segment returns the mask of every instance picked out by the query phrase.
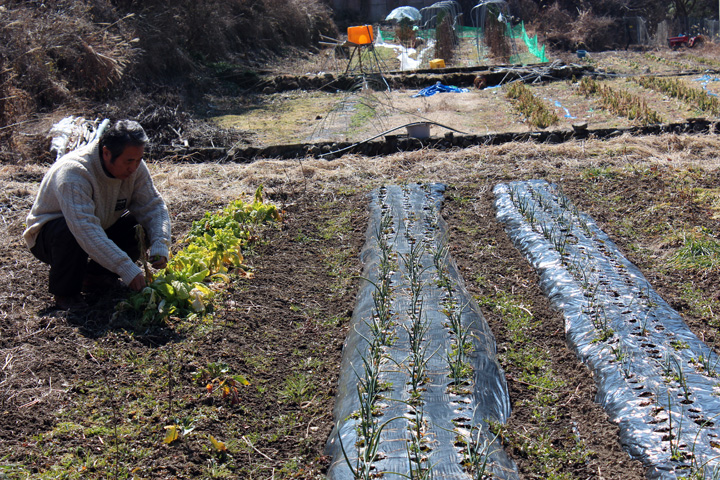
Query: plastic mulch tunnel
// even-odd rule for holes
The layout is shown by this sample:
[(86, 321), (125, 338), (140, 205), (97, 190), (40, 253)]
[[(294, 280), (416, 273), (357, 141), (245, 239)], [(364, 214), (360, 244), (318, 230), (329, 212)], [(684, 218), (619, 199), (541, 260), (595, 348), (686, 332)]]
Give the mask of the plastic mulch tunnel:
[(329, 479), (371, 478), (381, 474), (386, 477), (450, 479), (477, 478), (484, 473), (495, 478), (517, 479), (516, 468), (488, 428), (488, 422), (505, 422), (511, 410), (503, 373), (496, 360), (494, 337), (473, 299), (467, 292), (464, 283), (447, 251), (445, 226), (439, 214), (444, 186), (411, 184), (378, 188), (371, 194), (370, 221), (362, 254), (364, 276), (344, 348), (334, 418), (336, 425), (326, 445), (326, 452), (333, 460), (328, 472)]
[(718, 478), (720, 474), (720, 430), (716, 425), (720, 420), (720, 358), (689, 329), (680, 316), (659, 296), (637, 268), (625, 258), (617, 247), (590, 217), (580, 212), (558, 188), (543, 181), (526, 181), (498, 185), (495, 189), (497, 216), (516, 246), (538, 271), (543, 289), (555, 307), (564, 313), (567, 342), (578, 356), (592, 371), (598, 387), (597, 400), (620, 427), (621, 442), (626, 450), (645, 464), (648, 478)]

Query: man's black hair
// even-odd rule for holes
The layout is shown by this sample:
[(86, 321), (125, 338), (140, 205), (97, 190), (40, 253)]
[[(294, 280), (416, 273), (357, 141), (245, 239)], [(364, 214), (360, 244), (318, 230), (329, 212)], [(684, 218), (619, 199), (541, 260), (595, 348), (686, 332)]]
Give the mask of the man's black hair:
[(119, 120), (105, 130), (102, 134), (99, 141), (99, 148), (102, 155), (102, 147), (107, 147), (111, 153), (111, 162), (114, 162), (116, 158), (122, 154), (126, 146), (144, 146), (149, 140), (143, 128), (138, 122), (130, 120)]

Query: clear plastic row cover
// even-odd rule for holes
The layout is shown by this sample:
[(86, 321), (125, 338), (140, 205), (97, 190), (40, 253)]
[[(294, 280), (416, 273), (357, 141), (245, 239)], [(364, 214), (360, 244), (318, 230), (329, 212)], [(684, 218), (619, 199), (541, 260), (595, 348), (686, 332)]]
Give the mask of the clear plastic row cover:
[(372, 192), (370, 200), (370, 219), (362, 256), (364, 274), (344, 349), (334, 415), (336, 426), (328, 441), (326, 451), (333, 459), (327, 476), (332, 479), (368, 478), (382, 474), (387, 478), (423, 478), (446, 479), (480, 478), (481, 470), (494, 478), (517, 479), (516, 468), (488, 428), (488, 421), (505, 422), (510, 413), (510, 404), (504, 375), (495, 357), (494, 337), (475, 302), (468, 293), (447, 248), (446, 228), (439, 213), (444, 191), (443, 185), (408, 184), (382, 187)]
[(648, 478), (719, 478), (720, 432), (716, 426), (720, 413), (718, 356), (689, 330), (680, 315), (659, 296), (641, 273), (589, 216), (579, 211), (558, 186), (536, 180), (500, 184), (494, 189), (497, 217), (516, 246), (536, 269), (541, 279), (543, 289), (557, 309), (564, 313), (566, 337), (570, 346), (593, 373), (598, 387), (597, 400), (621, 429), (621, 442), (627, 451), (646, 465)]

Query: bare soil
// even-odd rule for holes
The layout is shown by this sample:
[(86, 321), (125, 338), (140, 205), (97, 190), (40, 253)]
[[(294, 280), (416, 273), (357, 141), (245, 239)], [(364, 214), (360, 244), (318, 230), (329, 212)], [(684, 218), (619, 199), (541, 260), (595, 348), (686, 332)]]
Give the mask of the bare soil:
[[(425, 121), (440, 124), (431, 126), (431, 135), (441, 136), (452, 130), (477, 135), (507, 132), (538, 131), (509, 101), (503, 88), (478, 89), (471, 85), (453, 85), (468, 89), (468, 93), (439, 93), (429, 97), (414, 97), (420, 89), (397, 89), (390, 91), (366, 88), (359, 82), (355, 91), (331, 93), (299, 90), (265, 95), (259, 94), (247, 98), (208, 96), (205, 114), (209, 120), (221, 126), (251, 131), (258, 145), (305, 143), (333, 141), (362, 141), (409, 123)], [(659, 74), (678, 78), (695, 88), (717, 93), (720, 89), (718, 81), (701, 82), (702, 73), (720, 70), (720, 51), (711, 43), (694, 49), (602, 52), (592, 53), (582, 60), (567, 52), (553, 54), (553, 58), (568, 64), (591, 66), (602, 81), (615, 90), (628, 92), (641, 99), (662, 118), (663, 123), (681, 122), (694, 117), (708, 117), (707, 113), (679, 100), (641, 87), (630, 79), (635, 76)], [(558, 81), (533, 81), (529, 88), (559, 119), (548, 129), (570, 129), (574, 124), (587, 123), (589, 129), (636, 126), (637, 122), (614, 114), (601, 107), (597, 97), (589, 97), (579, 92), (578, 78)], [(332, 66), (318, 60), (294, 66), (295, 71), (311, 75), (332, 71)], [(543, 70), (544, 66), (531, 66), (524, 72), (532, 79)], [(406, 134), (404, 127), (389, 133), (396, 135)], [(318, 57), (330, 55), (326, 51)], [(515, 67), (497, 67), (511, 70)]]
[[(147, 327), (127, 317), (112, 318), (115, 304), (129, 293), (126, 289), (88, 297), (90, 308), (69, 313), (54, 310), (46, 290), (47, 267), (31, 257), (20, 237), (33, 196), (48, 165), (2, 166), (0, 312), (0, 444), (1, 472), (12, 478), (321, 478), (329, 461), (322, 452), (332, 426), (331, 413), (343, 340), (354, 303), (360, 249), (365, 241), (367, 193), (380, 184), (413, 181), (442, 181), (449, 186), (443, 214), (448, 223), (451, 252), (471, 291), (480, 301), (502, 292), (516, 294), (538, 322), (532, 341), (551, 358), (549, 367), (568, 384), (554, 393), (550, 410), (537, 407), (537, 388), (520, 381), (517, 367), (502, 354), (514, 346), (501, 313), (485, 305), (481, 308), (494, 330), (514, 406), (505, 447), (519, 465), (522, 478), (548, 478), (549, 473), (530, 439), (548, 438), (555, 451), (557, 478), (644, 479), (644, 468), (621, 449), (617, 427), (594, 401), (596, 389), (590, 373), (565, 346), (563, 316), (553, 310), (538, 286), (536, 275), (495, 220), (491, 190), (499, 182), (540, 177), (558, 183), (579, 207), (594, 217), (698, 335), (714, 346), (718, 328), (716, 270), (681, 270), (667, 264), (680, 245), (677, 234), (701, 226), (713, 235), (720, 235), (720, 223), (716, 220), (719, 142), (712, 137), (668, 135), (538, 146), (530, 142), (443, 152), (427, 150), (376, 158), (346, 156), (335, 160), (257, 161), (248, 165), (212, 164), (186, 165), (159, 158), (150, 165), (159, 188), (167, 200), (174, 223), (174, 237), (178, 242), (192, 221), (238, 197), (247, 197), (259, 184), (286, 213), (282, 227), (264, 231), (265, 242), (246, 254), (256, 276), (248, 280), (235, 279), (218, 301), (213, 317), (201, 322), (175, 321), (164, 327)], [(212, 363), (226, 363), (233, 373), (245, 375), (251, 384), (240, 388), (237, 403), (199, 385), (195, 374)], [(162, 442), (172, 424), (194, 428), (169, 445)], [(579, 446), (588, 455), (581, 461), (569, 454)], [(211, 437), (225, 445), (225, 452), (212, 445)]]
[[(549, 435), (553, 444), (571, 448), (580, 440), (589, 455), (588, 461), (582, 464), (569, 462), (563, 473), (569, 478), (606, 478), (619, 479), (644, 478), (643, 467), (624, 453), (618, 441), (619, 430), (593, 400), (597, 390), (587, 370), (568, 349), (564, 337), (564, 321), (562, 315), (553, 309), (540, 289), (534, 272), (504, 233), (503, 227), (495, 221), (493, 214), (491, 184), (477, 188), (459, 188), (451, 193), (454, 199), (472, 199), (473, 209), (462, 208), (457, 200), (447, 204), (445, 210), (451, 229), (451, 252), (461, 270), (470, 276), (482, 275), (483, 282), (470, 282), (470, 291), (479, 298), (495, 295), (499, 291), (518, 293), (541, 325), (533, 331), (533, 340), (551, 359), (551, 368), (558, 377), (568, 380), (566, 388), (555, 392), (557, 409), (552, 420), (543, 423), (537, 420), (538, 413), (533, 407), (538, 388), (519, 380), (520, 374), (515, 365), (503, 361), (513, 406), (513, 412), (508, 423), (509, 428), (520, 432), (528, 438)], [(543, 469), (537, 466), (527, 442), (513, 445), (509, 450), (526, 478), (543, 478)], [(496, 336), (500, 353), (506, 348), (513, 337), (500, 313), (484, 307), (483, 312)]]

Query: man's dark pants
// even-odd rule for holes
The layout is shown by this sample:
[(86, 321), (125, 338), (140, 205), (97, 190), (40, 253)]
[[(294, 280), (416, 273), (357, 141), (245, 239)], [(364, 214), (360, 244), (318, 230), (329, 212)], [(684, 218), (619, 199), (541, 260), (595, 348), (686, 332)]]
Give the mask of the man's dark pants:
[[(87, 275), (95, 277), (106, 276), (110, 278), (117, 278), (117, 274), (111, 272), (92, 260), (88, 261), (88, 255), (80, 246), (68, 227), (64, 217), (48, 222), (43, 226), (31, 251), (39, 260), (50, 265), (49, 282), (49, 293), (59, 296), (73, 296), (81, 293), (83, 281)], [(126, 214), (119, 219), (105, 231), (109, 239), (130, 256), (133, 261), (138, 260), (140, 255), (139, 247), (135, 238), (135, 227), (138, 223), (133, 215)]]

